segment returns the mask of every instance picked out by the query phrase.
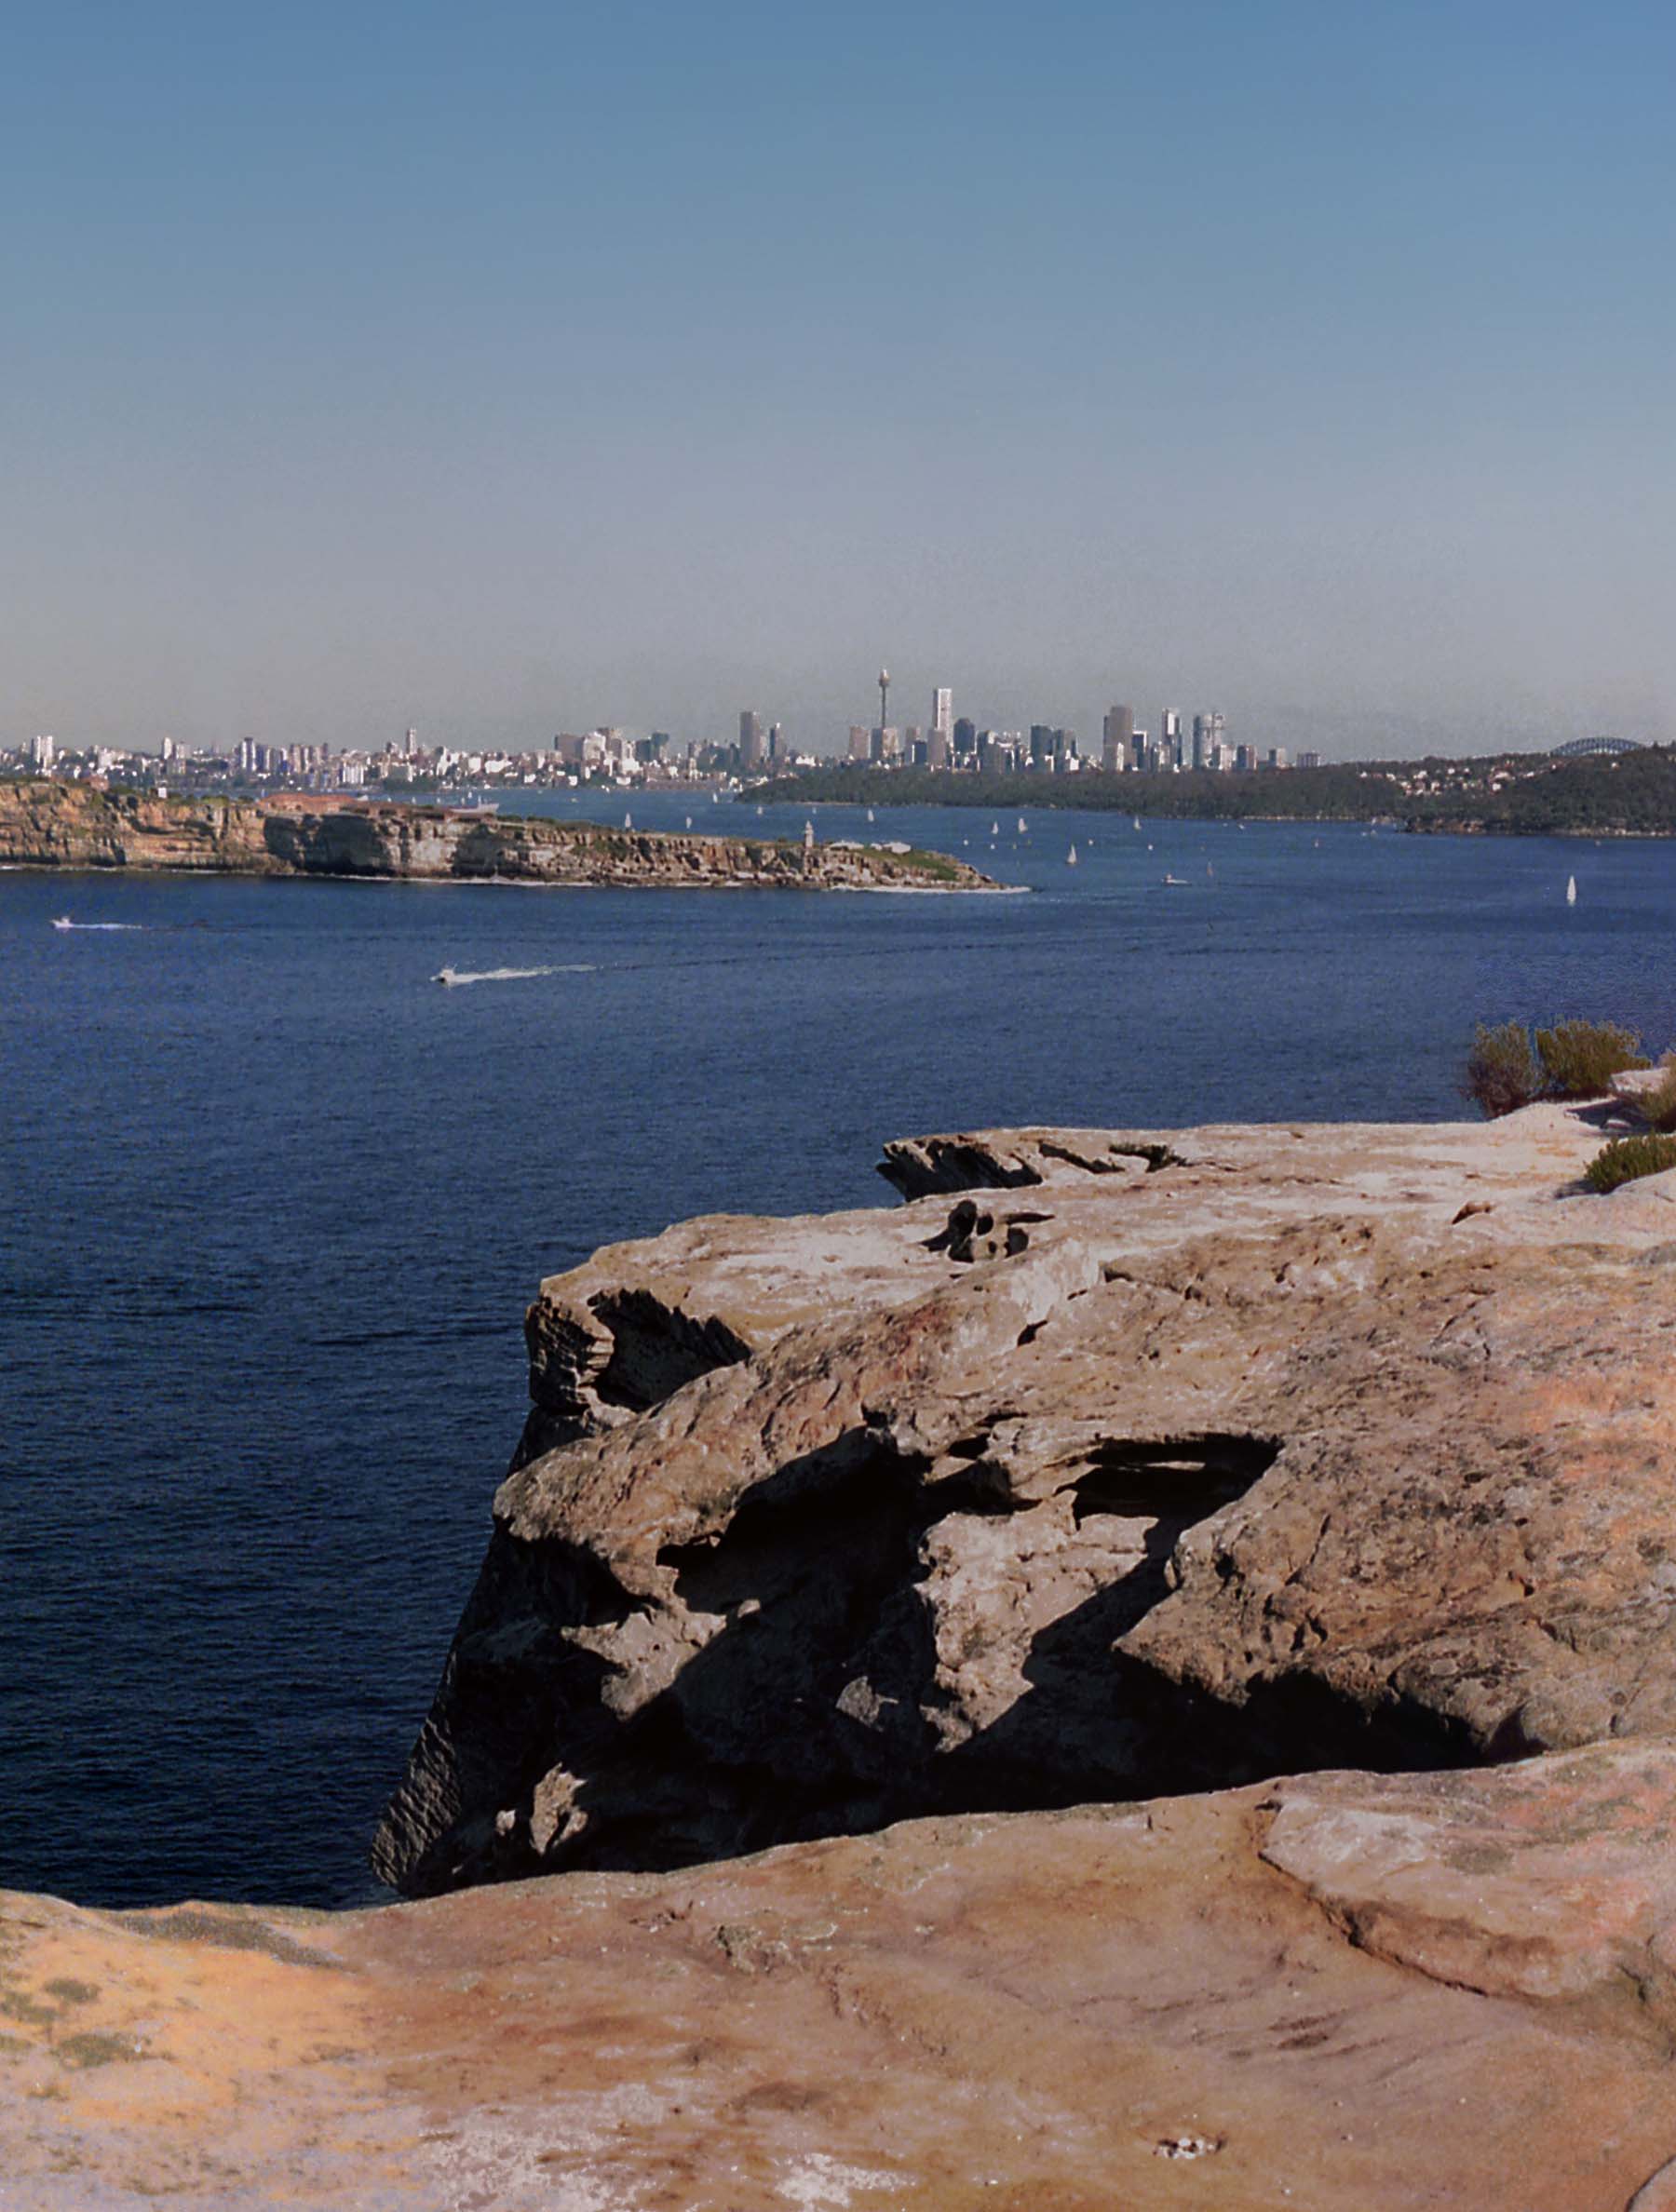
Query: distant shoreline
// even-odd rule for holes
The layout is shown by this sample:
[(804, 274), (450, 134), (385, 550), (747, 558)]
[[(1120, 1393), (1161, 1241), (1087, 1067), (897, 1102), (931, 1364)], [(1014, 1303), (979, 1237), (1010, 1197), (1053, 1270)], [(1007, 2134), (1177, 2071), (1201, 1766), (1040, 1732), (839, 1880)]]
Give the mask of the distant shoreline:
[(1540, 755), (1226, 773), (1120, 774), (1087, 769), (1074, 776), (1024, 773), (987, 776), (954, 771), (839, 767), (777, 779), (738, 794), (744, 803), (888, 807), (940, 805), (998, 814), (1071, 810), (1144, 816), (1155, 820), (1378, 827), (1409, 834), (1646, 839), (1676, 837), (1676, 751), (1647, 746), (1620, 755), (1572, 757)]

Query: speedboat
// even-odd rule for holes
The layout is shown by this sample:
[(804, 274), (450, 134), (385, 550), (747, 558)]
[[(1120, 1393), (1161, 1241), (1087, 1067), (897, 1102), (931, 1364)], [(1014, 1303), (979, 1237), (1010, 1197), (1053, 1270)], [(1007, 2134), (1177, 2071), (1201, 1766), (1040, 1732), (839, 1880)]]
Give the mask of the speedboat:
[(64, 915), (53, 919), (51, 925), (57, 930), (67, 931), (71, 930), (75, 926), (70, 916)]

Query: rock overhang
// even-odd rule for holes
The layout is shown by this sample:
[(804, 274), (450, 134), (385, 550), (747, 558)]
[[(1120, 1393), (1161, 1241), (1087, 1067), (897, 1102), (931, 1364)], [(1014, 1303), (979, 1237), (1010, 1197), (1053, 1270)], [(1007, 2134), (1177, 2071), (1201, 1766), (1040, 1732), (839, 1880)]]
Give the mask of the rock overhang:
[[(605, 1252), (544, 1286), (530, 1318), (534, 1412), (505, 1485), (473, 1618), (379, 1843), (382, 1870), (418, 1890), (587, 1864), (651, 1866), (926, 1814), (1229, 1784), (1302, 1765), (1454, 1766), (1676, 1723), (1657, 1666), (1676, 1543), (1662, 1484), (1676, 1401), (1660, 1368), (1667, 1321), (1645, 1286), (1669, 1204), (1662, 1194), (1583, 1194), (1599, 1114), (1540, 1106), (1502, 1124), (970, 1132), (886, 1148), (901, 1207), (800, 1220), (712, 1217)], [(484, 1639), (502, 1589), (524, 1636)]]

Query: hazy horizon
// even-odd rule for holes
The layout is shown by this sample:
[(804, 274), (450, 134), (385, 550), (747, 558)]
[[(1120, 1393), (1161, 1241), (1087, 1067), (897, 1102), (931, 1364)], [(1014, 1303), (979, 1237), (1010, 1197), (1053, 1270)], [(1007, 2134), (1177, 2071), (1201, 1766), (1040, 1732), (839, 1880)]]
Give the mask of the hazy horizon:
[(145, 15), (74, 4), (14, 26), (0, 83), (6, 516), (0, 741), (377, 744), (412, 723), (426, 740), (528, 746), (601, 722), (727, 739), (748, 706), (818, 752), (876, 716), (880, 660), (893, 670), (892, 720), (925, 723), (936, 683), (982, 724), (1068, 723), (1093, 750), (1106, 705), (1223, 711), (1232, 738), (1351, 756), (1544, 747), (1592, 733), (1669, 738), (1676, 647), (1661, 599), (1669, 566), (1670, 89), (1676, 20), (1648, 6), (1480, 5), (1351, 11), (1316, 0), (1187, 0), (1167, 11), (1048, 0), (1025, 21), (992, 4), (612, 10), (301, 6), (260, 19), (169, 0)]

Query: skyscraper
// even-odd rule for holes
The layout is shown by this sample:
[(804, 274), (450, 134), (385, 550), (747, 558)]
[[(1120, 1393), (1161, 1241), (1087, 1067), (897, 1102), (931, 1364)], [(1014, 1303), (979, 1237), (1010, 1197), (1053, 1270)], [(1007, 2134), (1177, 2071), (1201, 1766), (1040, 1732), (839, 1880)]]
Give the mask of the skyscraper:
[(930, 731), (952, 743), (953, 723), (951, 687), (939, 687), (934, 692)]
[(1128, 770), (1134, 732), (1133, 709), (1128, 705), (1115, 705), (1106, 712), (1102, 726), (1102, 768), (1109, 773), (1119, 773)]
[(739, 738), (738, 745), (741, 771), (751, 771), (761, 766), (764, 753), (763, 727), (760, 718), (754, 710), (743, 710), (739, 717)]

